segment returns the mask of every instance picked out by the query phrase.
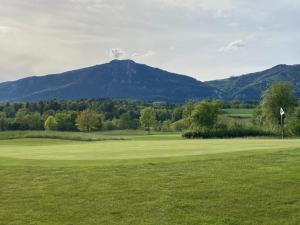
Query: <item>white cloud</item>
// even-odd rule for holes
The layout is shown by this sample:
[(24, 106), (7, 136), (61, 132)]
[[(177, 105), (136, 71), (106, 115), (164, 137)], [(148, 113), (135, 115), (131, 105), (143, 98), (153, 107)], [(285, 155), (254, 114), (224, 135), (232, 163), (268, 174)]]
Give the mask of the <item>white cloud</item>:
[(133, 53), (132, 56), (133, 59), (144, 58), (153, 57), (155, 54), (155, 52), (151, 50), (149, 50), (145, 53), (140, 54), (142, 53)]
[(246, 47), (246, 43), (242, 40), (236, 40), (229, 43), (229, 44), (219, 49), (219, 51), (224, 52), (238, 50), (238, 49)]
[(121, 50), (123, 49), (117, 48), (112, 48), (111, 50), (110, 48), (109, 55), (111, 59), (122, 59), (125, 55), (125, 51)]

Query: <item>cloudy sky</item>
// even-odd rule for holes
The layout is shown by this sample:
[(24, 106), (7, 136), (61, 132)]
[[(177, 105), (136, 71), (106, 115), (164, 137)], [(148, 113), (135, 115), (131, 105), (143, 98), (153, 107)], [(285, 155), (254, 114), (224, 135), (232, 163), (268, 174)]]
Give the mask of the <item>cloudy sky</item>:
[(115, 57), (122, 59), (130, 59), (174, 72), (190, 75), (200, 80), (211, 80), (265, 69), (278, 64), (300, 64), (300, 0), (161, 0), (0, 0), (0, 81), (13, 80), (31, 75), (41, 75), (69, 70), (107, 62)]

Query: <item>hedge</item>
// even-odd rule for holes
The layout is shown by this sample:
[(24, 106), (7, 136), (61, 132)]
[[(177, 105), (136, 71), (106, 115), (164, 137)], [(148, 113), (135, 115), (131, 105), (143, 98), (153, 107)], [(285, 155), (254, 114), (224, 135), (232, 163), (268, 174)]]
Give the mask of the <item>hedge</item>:
[(229, 138), (248, 137), (266, 137), (275, 136), (275, 134), (269, 131), (257, 130), (259, 129), (242, 128), (244, 129), (238, 129), (220, 130), (216, 130), (196, 131), (190, 131), (186, 132), (182, 135), (184, 138), (191, 139), (197, 139), (201, 138), (205, 139), (214, 138)]

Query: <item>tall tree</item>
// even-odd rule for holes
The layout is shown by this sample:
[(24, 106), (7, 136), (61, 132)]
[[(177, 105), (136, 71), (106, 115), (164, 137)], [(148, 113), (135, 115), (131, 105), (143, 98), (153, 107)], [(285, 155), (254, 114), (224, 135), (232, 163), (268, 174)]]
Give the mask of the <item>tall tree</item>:
[(195, 105), (194, 109), (192, 112), (191, 119), (192, 117), (192, 123), (193, 127), (198, 129), (200, 128), (204, 129), (208, 129), (212, 128), (216, 125), (220, 108), (220, 103), (216, 101), (211, 102), (205, 101), (203, 101)]
[(140, 122), (143, 127), (145, 127), (149, 134), (151, 130), (152, 129), (150, 128), (155, 126), (157, 122), (155, 110), (151, 107), (146, 107), (148, 108), (145, 108), (141, 111)]
[(6, 130), (7, 126), (7, 118), (5, 113), (4, 112), (0, 112), (0, 131), (2, 131)]
[(80, 113), (76, 121), (76, 124), (79, 130), (85, 132), (89, 132), (99, 130), (102, 128), (102, 120), (101, 115), (94, 111), (90, 109), (88, 109)]
[(194, 109), (194, 105), (192, 101), (187, 101), (183, 106), (183, 111), (182, 116), (186, 125), (188, 126), (186, 127), (190, 127), (192, 124), (193, 123), (192, 118), (192, 113)]
[(274, 84), (268, 89), (264, 92), (263, 97), (261, 104), (262, 116), (265, 120), (265, 122), (274, 127), (275, 125), (275, 127), (279, 124), (280, 118), (280, 108), (282, 107), (285, 111), (288, 116), (292, 114), (294, 111), (295, 107), (297, 103), (294, 93), (294, 90), (292, 85), (286, 82), (280, 82)]

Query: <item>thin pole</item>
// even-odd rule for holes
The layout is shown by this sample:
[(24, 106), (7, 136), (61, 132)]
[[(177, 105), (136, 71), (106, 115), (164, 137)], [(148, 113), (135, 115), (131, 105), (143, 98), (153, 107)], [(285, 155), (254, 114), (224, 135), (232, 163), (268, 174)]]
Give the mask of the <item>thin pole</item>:
[(284, 130), (283, 119), (283, 115), (281, 115), (281, 121), (282, 135), (282, 139), (284, 139)]

